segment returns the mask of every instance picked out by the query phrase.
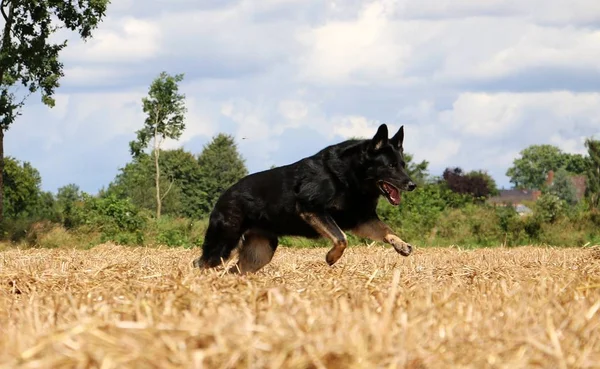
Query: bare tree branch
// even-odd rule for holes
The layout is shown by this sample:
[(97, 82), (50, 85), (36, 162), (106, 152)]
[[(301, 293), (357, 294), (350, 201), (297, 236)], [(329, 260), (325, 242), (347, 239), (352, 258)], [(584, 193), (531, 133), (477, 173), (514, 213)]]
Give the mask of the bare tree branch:
[(2, 0), (0, 3), (0, 12), (1, 12), (4, 19), (7, 24), (9, 21), (9, 19), (5, 12), (4, 8), (6, 5), (6, 1), (11, 1), (9, 0)]
[(173, 180), (172, 182), (171, 180), (169, 186), (166, 191), (162, 196), (161, 199), (161, 202), (167, 195), (170, 191), (175, 181)]

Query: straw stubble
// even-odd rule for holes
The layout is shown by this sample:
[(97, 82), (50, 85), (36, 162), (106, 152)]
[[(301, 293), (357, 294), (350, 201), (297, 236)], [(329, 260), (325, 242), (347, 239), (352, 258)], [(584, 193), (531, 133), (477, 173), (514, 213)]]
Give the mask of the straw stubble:
[(533, 247), (485, 249), (467, 251), (454, 248), (420, 249), (408, 258), (398, 256), (392, 249), (381, 247), (350, 247), (334, 267), (328, 267), (323, 259), (327, 249), (279, 249), (272, 262), (256, 274), (244, 276), (229, 275), (220, 270), (200, 271), (189, 267), (199, 250), (135, 248), (105, 245), (88, 250), (10, 250), (0, 254), (0, 361), (3, 367), (43, 368), (382, 368), (600, 368), (600, 252), (597, 248), (562, 249)]

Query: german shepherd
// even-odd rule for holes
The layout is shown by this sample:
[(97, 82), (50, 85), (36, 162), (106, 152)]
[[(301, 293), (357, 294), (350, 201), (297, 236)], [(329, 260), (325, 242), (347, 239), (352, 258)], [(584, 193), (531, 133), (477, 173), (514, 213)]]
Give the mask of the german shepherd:
[(348, 140), (325, 148), (313, 155), (291, 164), (252, 174), (243, 178), (222, 193), (210, 215), (201, 256), (193, 261), (193, 267), (213, 268), (230, 258), (232, 251), (239, 246), (239, 261), (229, 272), (250, 273), (257, 271), (270, 262), (276, 250), (279, 236), (300, 236), (313, 239), (323, 237), (330, 239), (333, 245), (326, 255), (326, 262), (331, 266), (339, 260), (348, 244), (344, 231), (348, 230), (357, 236), (391, 244), (400, 255), (407, 256), (412, 252), (412, 246), (404, 241), (389, 227), (379, 219), (376, 210), (378, 199), (381, 194), (395, 207), (400, 203), (401, 191), (412, 191), (417, 187), (407, 173), (403, 153), (404, 126), (389, 140), (387, 125), (381, 124), (372, 139), (358, 140)]

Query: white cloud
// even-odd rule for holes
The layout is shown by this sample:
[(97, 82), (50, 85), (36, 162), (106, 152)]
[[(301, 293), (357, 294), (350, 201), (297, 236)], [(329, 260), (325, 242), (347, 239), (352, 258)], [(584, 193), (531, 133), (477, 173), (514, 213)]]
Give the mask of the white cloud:
[[(561, 9), (557, 0), (552, 0), (549, 7), (538, 3), (539, 7), (523, 6), (527, 2), (485, 1), (396, 1), (373, 1), (356, 11), (356, 16), (330, 20), (316, 27), (308, 27), (299, 33), (299, 40), (306, 46), (306, 51), (298, 60), (302, 77), (314, 83), (379, 84), (394, 83), (406, 86), (417, 85), (430, 81), (441, 83), (467, 82), (505, 77), (529, 68), (587, 68), (599, 71), (597, 61), (600, 57), (600, 31), (571, 25), (554, 26), (549, 23), (565, 18), (557, 11), (542, 16), (546, 23), (539, 23), (528, 14), (537, 14), (540, 9)], [(589, 5), (589, 20), (600, 20), (600, 11)], [(577, 6), (582, 10), (585, 5), (578, 1)], [(574, 16), (578, 21), (582, 17)]]
[[(586, 155), (587, 151), (584, 145), (585, 139), (588, 137), (582, 136), (571, 138), (566, 138), (555, 132), (549, 139), (549, 143), (557, 146), (566, 152), (573, 153), (582, 154)], [(598, 131), (600, 134), (600, 129)]]
[(248, 154), (245, 156), (253, 162), (258, 163), (269, 161), (271, 154), (279, 148), (278, 142), (273, 139), (274, 134), (268, 119), (268, 108), (260, 104), (256, 104), (244, 99), (236, 99), (222, 103), (221, 110), (221, 114), (226, 117), (237, 123), (234, 135), (236, 142), (241, 150), (245, 150)]
[(589, 68), (593, 70), (600, 70), (597, 62), (600, 58), (600, 31), (592, 31), (588, 29), (579, 29), (571, 27), (558, 28), (552, 27), (529, 26), (522, 36), (514, 40), (509, 47), (498, 50), (485, 61), (475, 68), (478, 75), (489, 77), (496, 77), (505, 75), (515, 70), (527, 68), (534, 68), (542, 66), (551, 67)]
[(368, 120), (367, 118), (360, 116), (351, 116), (347, 117), (337, 118), (338, 122), (334, 123), (330, 131), (329, 137), (339, 136), (345, 139), (354, 138), (370, 138), (374, 136), (380, 123), (373, 120)]
[(198, 136), (211, 137), (217, 133), (216, 119), (210, 112), (211, 101), (201, 101), (200, 99), (186, 98), (186, 102), (187, 111), (185, 115), (185, 128), (180, 138), (177, 140), (166, 139), (163, 145), (163, 149), (175, 149), (189, 142)]
[(130, 74), (131, 72), (127, 70), (117, 68), (90, 66), (77, 66), (73, 67), (67, 67), (64, 71), (64, 78), (61, 83), (72, 87), (101, 86), (120, 85), (120, 80)]
[(521, 131), (536, 133), (532, 140), (548, 139), (558, 131), (573, 132), (578, 128), (588, 132), (600, 126), (600, 93), (575, 93), (563, 91), (537, 93), (465, 93), (460, 95), (455, 102), (452, 110), (441, 113), (442, 121), (452, 125), (453, 129), (467, 135), (491, 138), (501, 136), (514, 135)]
[(519, 124), (519, 103), (509, 99), (504, 99), (495, 95), (490, 95), (482, 93), (465, 93), (460, 95), (453, 105), (452, 110), (442, 112), (440, 122), (451, 126), (454, 130), (464, 134), (490, 138), (509, 131)]
[(192, 64), (204, 63), (219, 60), (218, 65), (226, 64), (241, 67), (254, 63), (259, 65), (289, 58), (291, 51), (296, 43), (293, 38), (293, 28), (297, 25), (287, 19), (271, 19), (267, 21), (259, 22), (255, 19), (268, 4), (245, 1), (241, 1), (232, 6), (226, 6), (214, 9), (197, 9), (178, 12), (166, 12), (156, 19), (154, 26), (162, 31), (163, 37), (162, 51), (165, 56), (185, 58), (196, 58)]
[(410, 46), (398, 34), (394, 34), (389, 18), (389, 12), (382, 2), (372, 2), (365, 6), (356, 20), (332, 21), (315, 28), (310, 28), (299, 34), (299, 40), (307, 46), (308, 52), (301, 60), (302, 75), (312, 81), (330, 83), (341, 82), (352, 83), (353, 81), (376, 80), (400, 75), (407, 59), (410, 55)]
[(455, 18), (490, 17), (507, 18), (524, 18), (531, 22), (559, 25), (570, 24), (588, 24), (600, 21), (600, 7), (592, 1), (586, 0), (530, 0), (526, 1), (514, 0), (488, 0), (484, 1), (474, 0), (423, 0), (419, 1), (401, 0), (395, 2), (398, 15), (407, 18), (442, 19)]
[(156, 22), (130, 17), (121, 18), (107, 18), (93, 34), (93, 38), (84, 43), (79, 40), (74, 40), (64, 52), (64, 57), (71, 62), (106, 63), (136, 63), (157, 56), (161, 49), (161, 29), (157, 27)]
[(286, 119), (294, 121), (300, 120), (307, 117), (308, 113), (308, 108), (304, 102), (297, 100), (285, 100), (280, 102), (279, 103), (279, 111)]

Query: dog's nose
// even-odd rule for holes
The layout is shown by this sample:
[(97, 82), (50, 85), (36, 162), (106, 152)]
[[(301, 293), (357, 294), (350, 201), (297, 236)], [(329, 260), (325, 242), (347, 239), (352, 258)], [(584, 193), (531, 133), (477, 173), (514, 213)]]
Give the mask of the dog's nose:
[(412, 181), (408, 183), (407, 187), (408, 191), (414, 191), (412, 190), (416, 189), (417, 185), (413, 182)]

